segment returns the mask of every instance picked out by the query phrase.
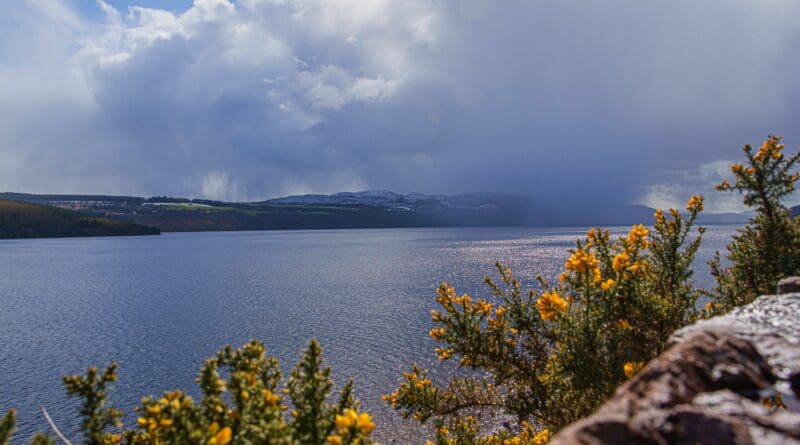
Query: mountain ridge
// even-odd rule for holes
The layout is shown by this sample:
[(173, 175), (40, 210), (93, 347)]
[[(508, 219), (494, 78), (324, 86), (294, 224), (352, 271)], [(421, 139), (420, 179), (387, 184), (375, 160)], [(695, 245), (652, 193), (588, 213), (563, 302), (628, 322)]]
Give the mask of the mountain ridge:
[[(203, 199), (98, 195), (73, 195), (0, 193), (0, 198), (50, 205), (117, 220), (154, 226), (164, 231), (303, 229), (496, 226), (584, 226), (646, 223), (651, 220), (654, 209), (641, 205), (616, 204), (591, 201), (580, 205), (533, 195), (491, 192), (468, 193), (452, 195), (412, 193), (402, 194), (386, 190), (365, 190), (367, 191), (295, 195), (250, 202), (228, 202)], [(711, 223), (741, 222), (747, 219), (745, 215), (731, 214), (703, 217)]]

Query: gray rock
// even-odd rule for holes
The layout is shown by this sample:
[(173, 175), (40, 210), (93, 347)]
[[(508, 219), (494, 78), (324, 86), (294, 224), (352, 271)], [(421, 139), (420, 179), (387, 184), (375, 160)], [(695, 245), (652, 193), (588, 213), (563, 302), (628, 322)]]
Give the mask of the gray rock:
[[(741, 445), (800, 444), (800, 403), (797, 398), (800, 381), (800, 293), (763, 297), (728, 314), (699, 322), (675, 332), (669, 340), (669, 349), (652, 361), (636, 376), (618, 388), (614, 395), (591, 416), (567, 426), (553, 438), (552, 444), (726, 444)], [(766, 407), (761, 400), (779, 393), (788, 406), (788, 410), (778, 410)]]
[(776, 375), (782, 379), (787, 380), (800, 372), (800, 293), (770, 296), (763, 296), (749, 304), (733, 310), (731, 313), (698, 322), (677, 331), (670, 338), (668, 342), (672, 346), (684, 340), (693, 333), (705, 330), (725, 330), (742, 339), (752, 342), (761, 355), (766, 358)]

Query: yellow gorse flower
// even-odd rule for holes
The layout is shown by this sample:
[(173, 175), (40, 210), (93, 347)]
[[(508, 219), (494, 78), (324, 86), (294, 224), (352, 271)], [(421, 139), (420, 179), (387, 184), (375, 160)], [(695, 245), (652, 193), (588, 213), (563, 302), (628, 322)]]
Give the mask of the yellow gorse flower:
[(442, 361), (449, 359), (452, 355), (454, 351), (453, 349), (447, 348), (436, 348), (437, 360)]
[(277, 394), (274, 394), (271, 390), (267, 388), (262, 390), (262, 393), (264, 400), (268, 405), (273, 406), (277, 405), (281, 401), (281, 396)]
[(765, 140), (762, 144), (754, 157), (755, 161), (761, 161), (768, 156), (778, 161), (782, 156), (781, 151), (784, 147), (784, 144), (780, 143), (781, 137), (779, 136), (772, 136)]
[(540, 315), (543, 320), (550, 320), (554, 318), (558, 312), (566, 310), (568, 303), (555, 291), (548, 292), (543, 292), (537, 301), (538, 310)]
[(219, 431), (215, 437), (217, 445), (226, 445), (230, 443), (232, 438), (232, 431), (230, 427), (226, 426)]
[(664, 225), (666, 221), (665, 216), (663, 210), (659, 209), (657, 209), (654, 214), (654, 217), (656, 225)]
[(482, 299), (478, 299), (471, 308), (472, 312), (486, 316), (488, 316), (491, 312), (494, 304)]
[(604, 290), (608, 290), (612, 289), (615, 285), (615, 280), (609, 278), (609, 279), (604, 282), (601, 284), (601, 288)]
[(444, 334), (444, 329), (440, 327), (436, 328), (434, 328), (429, 331), (429, 336), (435, 340), (439, 342)]
[(347, 409), (343, 414), (339, 414), (335, 416), (335, 425), (339, 431), (343, 431), (348, 429), (357, 422), (358, 418), (357, 412), (352, 409)]
[(208, 428), (208, 432), (212, 437), (208, 440), (207, 445), (226, 445), (230, 443), (232, 438), (232, 432), (231, 428), (227, 426), (221, 429), (220, 430), (219, 425), (217, 422), (213, 422)]
[(630, 231), (627, 238), (627, 242), (629, 246), (637, 248), (648, 248), (648, 243), (647, 238), (649, 235), (649, 230), (641, 224), (633, 226)]
[(626, 362), (623, 366), (623, 370), (625, 374), (628, 378), (632, 377), (635, 373), (634, 366), (632, 362)]
[(626, 362), (623, 366), (623, 370), (626, 377), (630, 378), (636, 374), (643, 367), (644, 363), (642, 362)]
[(544, 429), (537, 433), (533, 438), (533, 445), (546, 445), (550, 440), (551, 435), (549, 429)]
[(694, 195), (687, 201), (687, 209), (691, 212), (699, 212), (703, 211), (704, 205), (704, 200), (702, 195)]
[[(565, 268), (570, 272), (581, 274), (590, 273), (592, 278), (592, 283), (596, 285), (602, 281), (602, 276), (600, 268), (599, 269), (600, 260), (596, 258), (594, 254), (585, 250), (582, 248), (578, 248), (565, 263)], [(560, 278), (560, 282), (567, 282), (568, 276), (565, 272)]]
[(444, 283), (437, 290), (437, 296), (436, 301), (446, 308), (449, 308), (452, 304), (452, 302), (456, 299), (456, 295), (454, 287), (448, 284)]
[(630, 258), (627, 252), (624, 251), (614, 257), (612, 263), (612, 267), (614, 271), (619, 272), (626, 268), (630, 261)]
[(335, 425), (338, 433), (345, 433), (349, 430), (356, 429), (364, 435), (369, 435), (375, 426), (369, 414), (365, 412), (359, 414), (353, 409), (346, 409), (343, 414), (336, 415), (335, 420)]
[(371, 418), (369, 414), (365, 412), (363, 412), (358, 415), (357, 425), (361, 432), (365, 435), (369, 435), (373, 429), (374, 429), (375, 425)]
[(646, 271), (647, 267), (648, 267), (648, 263), (642, 260), (641, 260), (634, 262), (631, 266), (627, 267), (627, 271), (632, 272), (641, 272)]
[(582, 273), (592, 270), (599, 264), (599, 260), (590, 252), (588, 252), (580, 248), (575, 251), (565, 263), (565, 267), (568, 271)]
[(459, 297), (455, 298), (453, 301), (457, 304), (463, 307), (465, 307), (469, 306), (472, 302), (472, 300), (470, 296), (466, 294), (464, 294)]

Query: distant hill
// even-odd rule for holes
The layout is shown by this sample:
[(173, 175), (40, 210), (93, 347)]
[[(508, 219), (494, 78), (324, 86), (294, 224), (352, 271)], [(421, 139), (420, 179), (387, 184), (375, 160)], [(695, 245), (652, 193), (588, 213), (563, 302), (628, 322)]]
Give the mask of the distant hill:
[(143, 235), (155, 235), (160, 233), (159, 229), (128, 222), (116, 221), (56, 207), (4, 199), (0, 199), (0, 238), (4, 239), (11, 238), (71, 237), (90, 236)]
[(723, 213), (707, 214), (701, 213), (698, 217), (698, 224), (744, 224), (751, 218), (754, 216), (754, 212), (750, 211), (737, 213)]
[[(561, 226), (620, 225), (652, 221), (653, 209), (639, 205), (612, 204), (597, 202), (578, 204), (528, 195), (496, 193), (476, 193), (453, 195), (400, 194), (389, 191), (346, 192), (329, 195), (317, 194), (290, 196), (257, 202), (238, 203), (167, 197), (140, 198), (97, 195), (43, 195), (0, 193), (0, 198), (57, 206), (119, 221), (131, 222), (157, 227), (164, 231), (188, 231), (363, 228), (487, 226)], [(708, 223), (746, 221), (746, 215), (725, 215), (717, 218), (709, 214)]]

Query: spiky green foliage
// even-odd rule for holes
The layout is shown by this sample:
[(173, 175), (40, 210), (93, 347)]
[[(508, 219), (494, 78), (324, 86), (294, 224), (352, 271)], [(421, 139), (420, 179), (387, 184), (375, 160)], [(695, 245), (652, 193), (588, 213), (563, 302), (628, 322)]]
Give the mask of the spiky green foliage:
[[(161, 397), (146, 397), (142, 399), (136, 426), (126, 430), (121, 423), (122, 412), (105, 405), (109, 385), (117, 379), (117, 364), (113, 363), (101, 373), (95, 368), (89, 368), (86, 374), (65, 377), (64, 382), (69, 395), (81, 398), (82, 431), (88, 444), (105, 445), (123, 443), (134, 445), (161, 445), (170, 444), (193, 445), (369, 445), (373, 443), (369, 437), (375, 425), (368, 413), (357, 411), (359, 403), (353, 396), (353, 381), (348, 382), (334, 401), (330, 401), (333, 384), (330, 376), (331, 370), (323, 365), (321, 345), (312, 340), (284, 387), (278, 359), (266, 355), (264, 345), (254, 340), (237, 349), (226, 347), (218, 352), (217, 356), (206, 361), (197, 380), (203, 397), (198, 404), (182, 390), (165, 392)], [(6, 445), (15, 425), (15, 412), (11, 409), (0, 422), (0, 445)], [(43, 434), (32, 439), (32, 445), (47, 445), (55, 443)], [(288, 416), (289, 406), (283, 394), (288, 394), (294, 408)]]
[(317, 341), (312, 341), (302, 358), (292, 371), (291, 377), (288, 382), (289, 393), (294, 409), (292, 413), (295, 423), (298, 427), (295, 431), (295, 438), (298, 442), (313, 445), (318, 445), (322, 444), (333, 428), (333, 413), (337, 408), (326, 403), (331, 390), (330, 369), (321, 367), (321, 351)]
[[(266, 355), (264, 345), (257, 341), (252, 341), (238, 349), (227, 347), (205, 363), (198, 380), (204, 397), (198, 405), (181, 391), (167, 392), (161, 399), (150, 398), (144, 399), (140, 412), (138, 431), (124, 433), (128, 442), (134, 444), (206, 444), (213, 445), (246, 444), (294, 445), (305, 444), (322, 445), (329, 442), (335, 444), (371, 444), (369, 436), (374, 426), (368, 414), (356, 412), (357, 404), (352, 395), (352, 383), (348, 383), (341, 392), (339, 403), (329, 403), (333, 384), (330, 375), (330, 368), (323, 366), (322, 349), (316, 341), (311, 341), (301, 359), (294, 368), (285, 388), (281, 388), (282, 376), (277, 359)], [(289, 406), (283, 395), (288, 394), (294, 408), (287, 417)], [(355, 423), (341, 420), (355, 418)], [(226, 381), (222, 374), (229, 375)]]
[(16, 411), (10, 408), (0, 421), (0, 445), (7, 445), (10, 438), (13, 434), (15, 429), (16, 419)]
[(715, 300), (714, 309), (718, 312), (726, 312), (734, 307), (748, 303), (760, 295), (775, 293), (777, 283), (781, 278), (800, 274), (800, 222), (784, 204), (783, 199), (794, 191), (796, 182), (800, 176), (794, 171), (800, 156), (800, 152), (786, 157), (782, 152), (784, 147), (780, 137), (770, 135), (755, 153), (750, 145), (744, 146), (745, 164), (735, 164), (730, 168), (734, 176), (733, 184), (726, 180), (716, 187), (720, 190), (737, 192), (742, 195), (744, 204), (755, 210), (755, 216), (733, 238), (727, 247), (728, 266), (723, 265), (719, 252), (710, 265), (717, 284), (713, 294)]
[(89, 368), (85, 376), (75, 375), (64, 377), (64, 384), (69, 396), (82, 398), (80, 413), (83, 418), (82, 428), (88, 445), (99, 445), (115, 442), (115, 437), (104, 431), (111, 427), (121, 428), (122, 412), (113, 408), (106, 407), (107, 391), (110, 383), (116, 382), (117, 376), (116, 372), (117, 364), (113, 363), (101, 373), (95, 367)]
[[(8, 445), (15, 431), (16, 419), (16, 412), (14, 409), (10, 409), (3, 417), (0, 421), (0, 445)], [(43, 434), (38, 433), (29, 441), (30, 445), (55, 445), (55, 441)]]
[(37, 433), (31, 440), (30, 445), (56, 445), (56, 441), (42, 433)]

